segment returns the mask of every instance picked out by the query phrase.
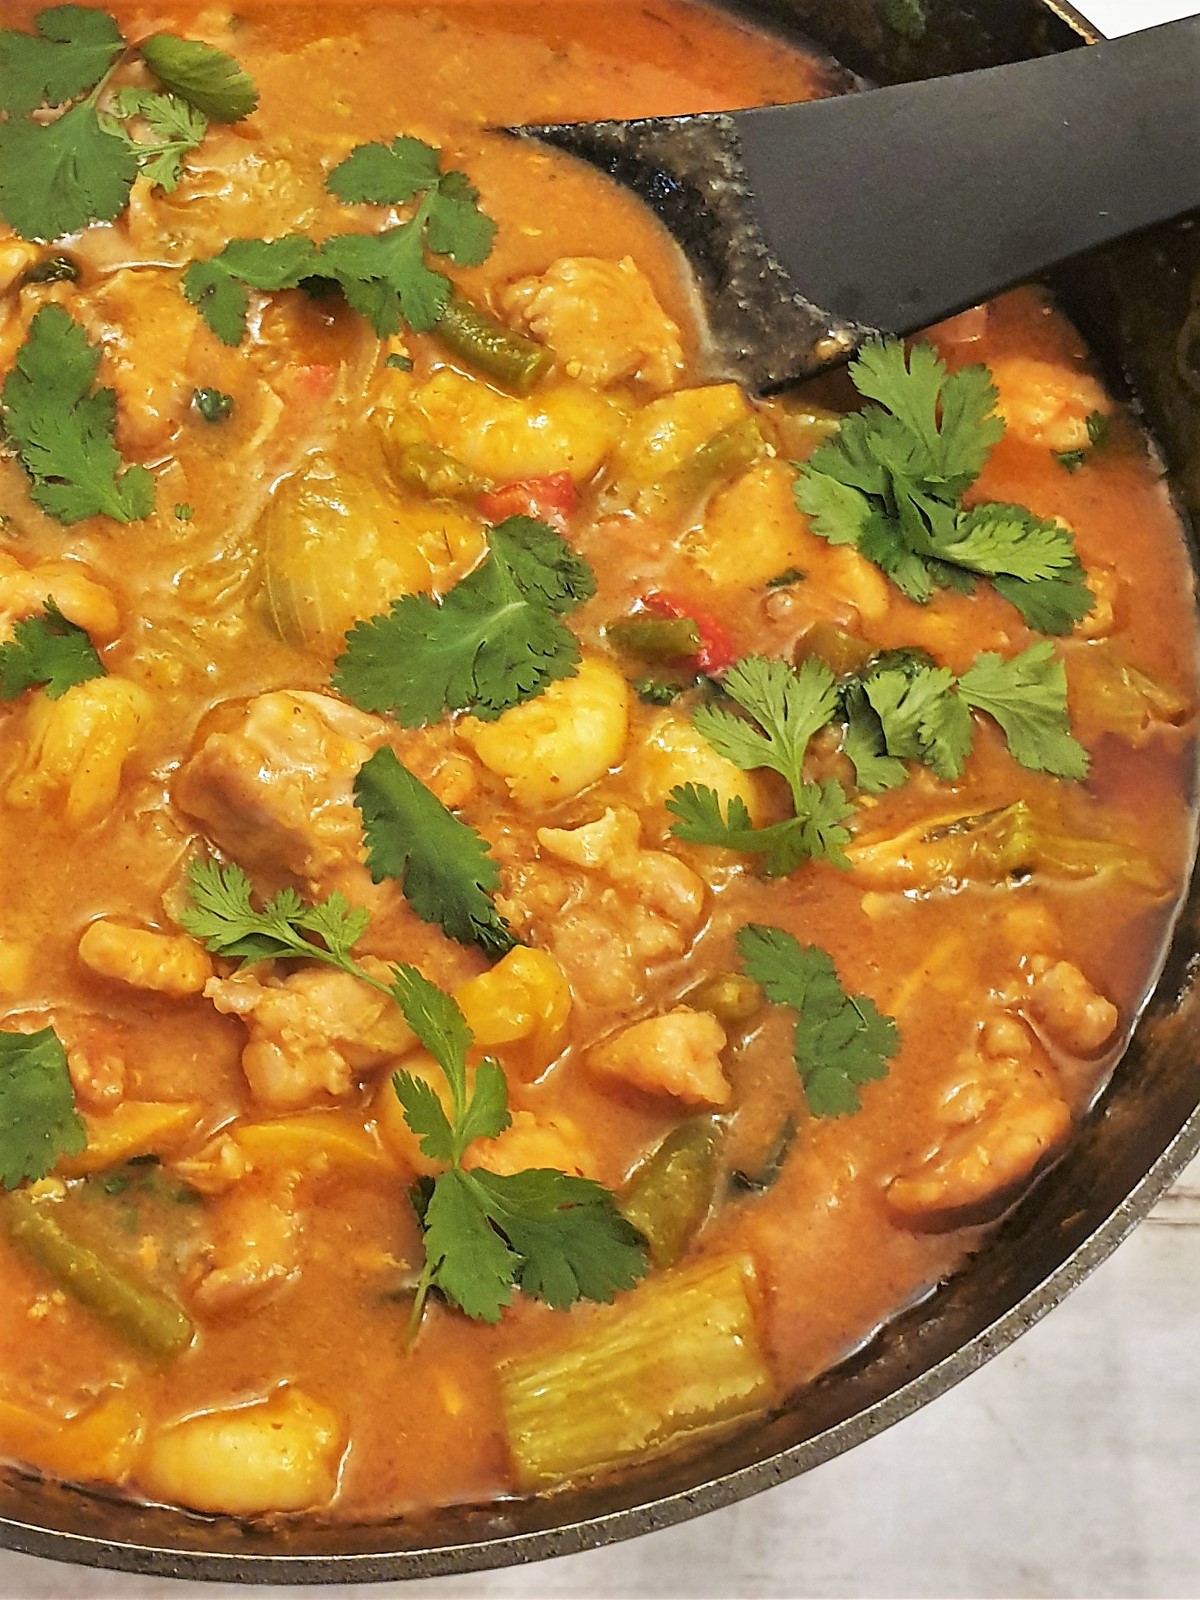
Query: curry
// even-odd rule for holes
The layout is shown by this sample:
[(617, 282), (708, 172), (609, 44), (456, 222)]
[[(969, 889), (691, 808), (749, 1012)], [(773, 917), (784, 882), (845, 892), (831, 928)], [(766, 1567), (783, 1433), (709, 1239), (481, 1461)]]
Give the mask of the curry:
[(1037, 290), (1020, 290), (794, 393), (756, 400), (712, 370), (685, 265), (649, 214), (597, 174), (490, 129), (526, 121), (659, 114), (809, 97), (845, 87), (836, 68), (687, 3), (361, 5), (52, 9), (19, 2), (0, 33), (0, 857), (0, 1455), (15, 1467), (206, 1512), (364, 1520), (554, 1488), (762, 1417), (938, 1284), (1067, 1143), (1114, 1069), (1155, 973), (1191, 853), (1195, 628), (1184, 543), (1151, 445), (1094, 374), (1078, 336)]

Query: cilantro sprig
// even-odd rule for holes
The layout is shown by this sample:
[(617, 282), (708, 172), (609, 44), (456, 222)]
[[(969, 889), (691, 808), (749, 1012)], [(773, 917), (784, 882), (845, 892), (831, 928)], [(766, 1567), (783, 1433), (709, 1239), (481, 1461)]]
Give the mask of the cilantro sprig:
[(561, 619), (595, 592), (595, 577), (589, 565), (546, 523), (514, 515), (491, 529), (488, 557), (438, 602), (426, 595), (406, 595), (395, 602), (388, 613), (357, 624), (347, 636), (346, 649), (334, 666), (333, 686), (362, 710), (393, 713), (404, 726), (421, 727), (450, 710), (470, 709), (483, 720), (494, 720), (505, 710), (544, 691), (550, 682), (573, 675), (581, 658), (577, 639)]
[(881, 1013), (866, 995), (850, 995), (840, 983), (832, 957), (815, 945), (801, 946), (794, 936), (779, 927), (751, 924), (738, 931), (736, 942), (745, 972), (761, 985), (768, 1000), (798, 1012), (794, 1035), (794, 1054), (809, 1109), (816, 1117), (837, 1117), (861, 1110), (860, 1088), (887, 1075), (889, 1063), (899, 1050), (899, 1035), (895, 1020)]
[(13, 700), (30, 688), (44, 687), (50, 700), (59, 698), (72, 686), (105, 675), (106, 670), (86, 631), (67, 620), (49, 597), (42, 615), (24, 618), (14, 624), (12, 639), (0, 645), (0, 700)]
[(1090, 768), (1087, 752), (1070, 732), (1065, 668), (1048, 639), (1006, 661), (996, 653), (984, 652), (960, 679), (919, 652), (887, 652), (847, 686), (842, 700), (846, 726), (843, 747), (855, 766), (858, 787), (874, 795), (903, 783), (908, 777), (905, 761), (920, 762), (945, 781), (960, 778), (974, 742), (972, 709), (987, 713), (1000, 725), (1012, 756), (1027, 769), (1066, 779), (1085, 779)]
[[(170, 189), (179, 181), (182, 157), (203, 138), (209, 120), (238, 121), (258, 104), (254, 84), (229, 56), (212, 46), (162, 32), (143, 42), (138, 52), (168, 92), (121, 91), (107, 108), (101, 108), (110, 77), (130, 52), (112, 15), (83, 6), (61, 4), (38, 13), (32, 33), (0, 29), (0, 216), (22, 237), (39, 241), (61, 238), (96, 222), (114, 221), (126, 208), (133, 183), (141, 171), (160, 187)], [(128, 124), (138, 117), (146, 123), (150, 140), (134, 138)]]
[(796, 504), (810, 517), (813, 531), (833, 544), (851, 544), (876, 563), (908, 598), (924, 604), (939, 587), (971, 592), (978, 577), (987, 577), (1035, 631), (1066, 633), (1095, 605), (1070, 530), (1023, 507), (989, 502), (964, 510), (961, 497), (974, 482), (1006, 426), (995, 410), (998, 394), (985, 367), (974, 365), (951, 375), (930, 344), (917, 343), (908, 358), (902, 342), (889, 340), (867, 346), (848, 370), (861, 395), (875, 403), (843, 419), (836, 435), (800, 467), (795, 485)]
[(463, 1166), (464, 1155), (474, 1139), (498, 1137), (510, 1124), (506, 1081), (500, 1066), (486, 1057), (476, 1068), (473, 1085), (468, 1086), (467, 1055), (473, 1036), (458, 1006), (411, 967), (396, 967), (394, 992), (409, 1025), (438, 1064), (449, 1090), (450, 1111), (429, 1084), (401, 1069), (392, 1080), (410, 1127), (419, 1135), (424, 1155), (450, 1166), (416, 1197), (426, 1256), (409, 1327), (418, 1325), (429, 1290), (435, 1287), (469, 1316), (495, 1323), (517, 1288), (560, 1309), (583, 1299), (610, 1301), (617, 1290), (632, 1287), (648, 1269), (643, 1240), (617, 1209), (613, 1195), (597, 1183), (550, 1168), (528, 1169), (506, 1176)]
[(345, 233), (317, 243), (303, 235), (286, 235), (273, 241), (236, 239), (215, 256), (193, 263), (183, 277), (183, 291), (221, 341), (235, 347), (246, 333), (250, 288), (268, 292), (333, 284), (382, 339), (404, 328), (427, 331), (443, 316), (452, 289), (448, 278), (427, 263), (426, 254), (461, 265), (479, 265), (490, 252), (496, 225), (479, 209), (477, 192), (462, 171), (440, 171), (441, 152), (417, 139), (401, 136), (390, 143), (359, 146), (326, 178), (329, 191), (347, 202), (414, 207), (406, 219), (379, 233)]
[(367, 847), (367, 866), (375, 882), (397, 879), (410, 906), (422, 920), (440, 926), (449, 937), (465, 944), (477, 943), (493, 958), (503, 955), (518, 942), (494, 905), (492, 896), (500, 886), (500, 872), (482, 836), (456, 816), (400, 762), (391, 748), (384, 747), (371, 756), (358, 772), (354, 786), (355, 801), (361, 815)]
[(719, 795), (709, 787), (687, 784), (673, 788), (666, 805), (676, 819), (671, 832), (686, 842), (719, 846), (762, 854), (764, 874), (782, 877), (810, 859), (826, 859), (843, 868), (849, 865), (843, 849), (851, 837), (843, 824), (854, 811), (838, 780), (806, 781), (803, 768), (810, 739), (833, 718), (838, 701), (834, 675), (823, 662), (811, 657), (797, 671), (781, 660), (746, 656), (731, 668), (721, 684), (726, 694), (747, 712), (751, 721), (710, 705), (698, 707), (693, 722), (714, 750), (743, 770), (770, 769), (782, 775), (790, 788), (795, 816), (766, 828), (755, 828), (744, 802), (735, 796), (723, 816)]
[(125, 523), (149, 516), (154, 507), (155, 483), (147, 468), (124, 465), (114, 441), (116, 395), (110, 388), (93, 389), (101, 358), (99, 350), (90, 344), (84, 331), (61, 306), (51, 305), (40, 308), (0, 393), (0, 428), (32, 481), (31, 497), (42, 510), (67, 525), (100, 513)]
[(407, 1122), (428, 1159), (447, 1166), (417, 1197), (426, 1258), (414, 1301), (410, 1330), (418, 1325), (430, 1290), (436, 1288), (470, 1317), (495, 1322), (517, 1288), (555, 1307), (568, 1307), (581, 1298), (606, 1301), (644, 1275), (647, 1263), (641, 1236), (619, 1213), (613, 1195), (599, 1184), (552, 1169), (529, 1169), (502, 1176), (462, 1165), (472, 1142), (497, 1137), (510, 1125), (507, 1082), (499, 1063), (485, 1057), (469, 1077), (467, 1059), (474, 1037), (457, 1003), (410, 966), (394, 966), (387, 983), (362, 967), (352, 954), (368, 923), (367, 912), (353, 909), (336, 893), (317, 905), (305, 903), (294, 890), (284, 890), (256, 908), (251, 882), (237, 866), (197, 860), (189, 868), (189, 902), (180, 915), (181, 926), (215, 954), (249, 963), (266, 959), (311, 959), (349, 973), (398, 1004), (413, 1032), (436, 1061), (446, 1083), (449, 1110), (430, 1083), (402, 1069), (392, 1079)]
[(0, 1187), (11, 1191), (27, 1180), (38, 1181), (47, 1176), (61, 1156), (80, 1154), (87, 1145), (86, 1126), (77, 1111), (65, 1050), (52, 1026), (31, 1034), (0, 1030)]
[(1108, 441), (1112, 421), (1104, 412), (1092, 411), (1085, 419), (1085, 426), (1088, 442), (1084, 447), (1053, 452), (1056, 461), (1068, 472), (1074, 473), (1087, 463)]

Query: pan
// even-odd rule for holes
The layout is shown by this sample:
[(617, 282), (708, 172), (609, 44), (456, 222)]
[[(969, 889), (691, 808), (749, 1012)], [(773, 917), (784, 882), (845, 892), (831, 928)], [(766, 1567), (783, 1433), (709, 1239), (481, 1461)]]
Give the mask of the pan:
[[(362, 1526), (293, 1523), (271, 1528), (145, 1506), (16, 1474), (0, 1477), (0, 1544), (38, 1556), (155, 1575), (255, 1583), (340, 1583), (442, 1575), (572, 1553), (667, 1526), (771, 1487), (852, 1447), (942, 1394), (1044, 1316), (1122, 1241), (1200, 1147), (1200, 885), (1194, 878), (1176, 922), (1159, 977), (1112, 1083), (1063, 1158), (1019, 1203), (968, 1264), (927, 1299), (892, 1322), (867, 1348), (799, 1393), (774, 1414), (697, 1453), (650, 1462), (611, 1481), (545, 1497), (441, 1510), (422, 1517)], [(1049, 286), (1090, 344), (1115, 391), (1132, 399), (1161, 448), (1185, 521), (1200, 518), (1200, 231), (1186, 221), (1163, 226), (1071, 262), (1055, 274)], [(1025, 0), (743, 0), (729, 7), (756, 26), (814, 44), (869, 81), (899, 82), (1080, 47), (1094, 36), (1068, 5)]]

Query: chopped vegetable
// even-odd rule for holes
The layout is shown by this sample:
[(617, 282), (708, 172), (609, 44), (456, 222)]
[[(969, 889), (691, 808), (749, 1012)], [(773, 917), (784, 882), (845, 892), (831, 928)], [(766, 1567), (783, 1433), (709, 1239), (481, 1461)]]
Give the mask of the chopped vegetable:
[(32, 687), (44, 687), (51, 700), (58, 698), (74, 685), (105, 675), (106, 671), (87, 633), (67, 620), (48, 597), (42, 615), (19, 620), (14, 626), (12, 639), (0, 645), (0, 700), (11, 700)]
[(53, 1202), (36, 1201), (27, 1194), (11, 1194), (0, 1203), (0, 1215), (11, 1240), (42, 1267), (56, 1283), (128, 1341), (161, 1360), (179, 1355), (192, 1341), (195, 1328), (176, 1301), (136, 1279), (128, 1270), (116, 1268), (95, 1250), (72, 1239), (51, 1213)]
[(595, 581), (591, 569), (548, 525), (523, 517), (510, 517), (491, 531), (489, 557), (447, 593), (440, 604), (426, 595), (407, 595), (394, 602), (390, 612), (354, 626), (334, 669), (333, 685), (362, 710), (393, 713), (404, 726), (419, 727), (439, 718), (447, 710), (470, 709), (484, 721), (495, 720), (502, 712), (541, 693), (553, 681), (574, 675), (580, 658), (578, 642), (560, 618), (594, 593)]
[(31, 1034), (0, 1030), (0, 1187), (11, 1190), (26, 1180), (38, 1181), (46, 1176), (61, 1156), (80, 1154), (86, 1143), (86, 1127), (77, 1112), (65, 1051), (52, 1027)]
[(423, 491), (434, 498), (473, 500), (482, 494), (485, 482), (451, 454), (430, 443), (410, 443), (391, 447), (388, 452), (389, 462), (398, 481)]
[(640, 603), (648, 613), (667, 619), (687, 620), (698, 630), (699, 646), (688, 663), (696, 672), (711, 676), (720, 675), (737, 660), (737, 654), (722, 624), (702, 609), (679, 598), (656, 591), (646, 595)]
[(226, 420), (233, 412), (235, 405), (233, 397), (215, 388), (205, 387), (194, 390), (192, 396), (192, 404), (204, 421), (213, 424)]
[(361, 814), (367, 846), (367, 864), (374, 880), (397, 879), (415, 913), (461, 943), (477, 943), (495, 959), (513, 947), (516, 940), (491, 899), (500, 884), (499, 871), (481, 835), (453, 815), (386, 747), (376, 752), (361, 768), (355, 781), (355, 799)]
[(450, 292), (432, 328), (434, 335), (447, 350), (485, 377), (519, 394), (528, 394), (553, 363), (553, 352), (546, 347), (516, 332), (485, 311)]
[(70, 256), (63, 254), (57, 254), (45, 258), (27, 269), (20, 279), (22, 286), (30, 284), (50, 284), (62, 282), (78, 282), (80, 275), (80, 268)]
[(1055, 459), (1069, 472), (1076, 472), (1105, 444), (1108, 438), (1111, 424), (1109, 416), (1099, 411), (1093, 411), (1084, 419), (1089, 442), (1087, 447), (1072, 450), (1054, 451)]
[(579, 504), (579, 495), (570, 473), (564, 471), (537, 478), (524, 479), (501, 485), (480, 495), (479, 508), (484, 517), (495, 525), (514, 515), (526, 516), (547, 524), (564, 534), (570, 517)]
[(687, 662), (695, 658), (701, 644), (700, 630), (696, 622), (689, 617), (665, 618), (639, 614), (608, 624), (604, 635), (620, 652), (647, 663)]
[(757, 1166), (751, 1172), (741, 1168), (733, 1169), (729, 1175), (731, 1187), (744, 1193), (761, 1194), (771, 1189), (779, 1179), (786, 1160), (795, 1142), (797, 1130), (794, 1118), (788, 1117)]
[(794, 1055), (810, 1111), (817, 1117), (834, 1117), (856, 1113), (861, 1107), (860, 1087), (887, 1075), (889, 1061), (899, 1051), (899, 1034), (893, 1019), (881, 1014), (866, 995), (850, 995), (840, 984), (831, 956), (816, 946), (801, 946), (794, 936), (777, 927), (750, 925), (738, 931), (737, 944), (747, 973), (762, 985), (768, 1000), (799, 1012), (794, 1039)]
[(652, 1265), (660, 1269), (676, 1265), (708, 1215), (714, 1201), (721, 1129), (712, 1118), (698, 1118), (677, 1126), (635, 1170), (619, 1202), (621, 1212), (646, 1241)]
[(924, 603), (939, 586), (970, 590), (976, 574), (989, 577), (1033, 629), (1064, 634), (1094, 607), (1069, 529), (1057, 522), (1040, 519), (1023, 507), (986, 503), (964, 510), (961, 501), (1005, 427), (995, 408), (998, 395), (984, 366), (967, 367), (951, 376), (931, 345), (918, 343), (907, 360), (902, 342), (891, 340), (867, 346), (848, 370), (860, 393), (878, 403), (843, 419), (836, 438), (821, 447), (798, 470), (796, 504), (811, 517), (813, 531), (833, 544), (851, 544), (876, 563), (909, 598)]
[(100, 513), (125, 523), (147, 517), (153, 510), (155, 493), (153, 476), (143, 466), (125, 466), (114, 443), (115, 395), (111, 389), (93, 389), (101, 355), (62, 306), (50, 305), (39, 309), (0, 393), (0, 420), (6, 437), (32, 481), (31, 497), (41, 509), (67, 525)]
[(753, 1265), (747, 1256), (716, 1256), (648, 1283), (632, 1301), (591, 1317), (544, 1347), (505, 1362), (498, 1372), (509, 1447), (521, 1490), (534, 1490), (638, 1460), (759, 1412), (769, 1403), (774, 1388), (756, 1327), (752, 1301)]

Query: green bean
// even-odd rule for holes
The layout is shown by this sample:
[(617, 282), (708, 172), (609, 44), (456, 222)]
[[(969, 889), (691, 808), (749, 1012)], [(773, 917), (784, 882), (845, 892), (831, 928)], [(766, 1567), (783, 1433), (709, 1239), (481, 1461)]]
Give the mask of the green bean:
[(50, 284), (62, 282), (77, 282), (80, 276), (79, 267), (69, 255), (59, 254), (45, 258), (29, 267), (22, 276), (21, 285)]
[(689, 617), (669, 618), (637, 615), (606, 625), (605, 636), (622, 652), (639, 660), (650, 662), (682, 661), (696, 655), (703, 643), (698, 623)]
[(433, 498), (474, 499), (491, 486), (449, 453), (430, 443), (411, 443), (394, 448), (390, 453), (392, 469), (397, 479), (408, 486), (422, 490)]
[(688, 1004), (697, 1009), (707, 1011), (725, 1026), (737, 1026), (746, 1022), (757, 1013), (763, 1003), (763, 990), (754, 980), (738, 972), (718, 973), (707, 979), (687, 996)]
[(515, 332), (489, 313), (452, 294), (432, 331), (436, 338), (454, 355), (458, 356), (485, 376), (520, 394), (528, 393), (555, 358), (549, 348)]
[(624, 1217), (645, 1237), (652, 1263), (660, 1269), (677, 1263), (709, 1212), (714, 1197), (720, 1129), (711, 1118), (686, 1121), (671, 1132), (634, 1173), (619, 1204)]
[(661, 481), (660, 490), (667, 502), (681, 504), (701, 498), (751, 465), (761, 452), (763, 441), (756, 422), (751, 418), (745, 418), (719, 432), (700, 446)]
[(4, 1221), (11, 1240), (38, 1263), (65, 1290), (127, 1340), (161, 1359), (179, 1354), (191, 1342), (194, 1331), (191, 1321), (172, 1299), (111, 1265), (97, 1252), (71, 1238), (50, 1213), (49, 1205), (35, 1201), (27, 1194), (16, 1191), (3, 1200)]
[(821, 659), (839, 678), (858, 671), (873, 657), (873, 647), (866, 640), (830, 622), (819, 622), (812, 625), (797, 642), (795, 654), (798, 663), (813, 657)]

